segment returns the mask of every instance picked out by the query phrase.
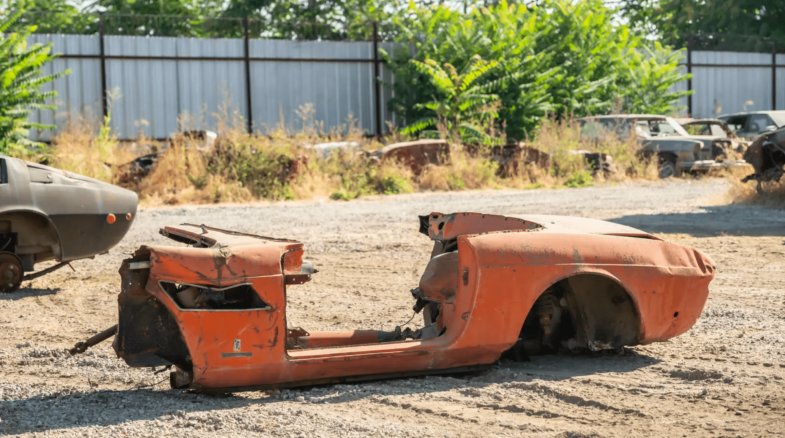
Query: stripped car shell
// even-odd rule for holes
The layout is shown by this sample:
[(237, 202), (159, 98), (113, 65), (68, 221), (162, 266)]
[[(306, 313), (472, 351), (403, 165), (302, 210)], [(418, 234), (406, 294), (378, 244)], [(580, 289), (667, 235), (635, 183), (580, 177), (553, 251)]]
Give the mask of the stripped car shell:
[(324, 332), (286, 327), (286, 295), (288, 287), (308, 281), (316, 271), (303, 258), (302, 242), (243, 234), (190, 224), (162, 229), (162, 234), (190, 246), (144, 246), (122, 264), (118, 327), (114, 342), (115, 353), (133, 367), (176, 366), (170, 381), (174, 388), (188, 387), (204, 391), (227, 392), (474, 370), (487, 367), (506, 355), (514, 359), (563, 350), (598, 350), (663, 341), (686, 332), (697, 321), (707, 300), (709, 282), (715, 277), (715, 262), (698, 250), (665, 241), (637, 229), (602, 221), (567, 217), (531, 215), (511, 217), (473, 213), (435, 214), (420, 217), (420, 231), (435, 241), (430, 260), (417, 287), (412, 290), (415, 310), (423, 314), (423, 327), (415, 331), (398, 327), (393, 331), (363, 330)]
[(370, 159), (375, 162), (395, 161), (410, 169), (414, 175), (420, 175), (425, 167), (429, 164), (439, 166), (449, 162), (450, 156), (450, 146), (445, 140), (437, 139), (421, 139), (413, 141), (396, 143), (388, 145), (374, 152), (370, 155)]
[[(136, 215), (138, 198), (134, 192), (88, 177), (11, 157), (0, 156), (0, 292), (12, 292), (18, 289), (22, 281), (32, 280), (62, 267), (75, 260), (90, 258), (108, 251), (120, 242), (130, 228)], [(36, 265), (53, 260), (60, 262), (55, 265), (34, 273)]]

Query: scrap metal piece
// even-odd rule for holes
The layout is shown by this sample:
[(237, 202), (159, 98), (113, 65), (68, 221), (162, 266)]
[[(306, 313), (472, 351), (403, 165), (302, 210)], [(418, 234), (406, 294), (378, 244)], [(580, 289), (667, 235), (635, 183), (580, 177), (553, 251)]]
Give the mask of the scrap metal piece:
[(100, 343), (113, 336), (117, 333), (118, 325), (115, 325), (91, 337), (85, 341), (77, 343), (69, 352), (72, 355), (74, 355), (85, 352), (87, 349)]
[(70, 264), (70, 262), (62, 262), (53, 266), (37, 272), (25, 275), (23, 278), (23, 281), (30, 281), (41, 277), (45, 275), (60, 269), (65, 266), (69, 266), (75, 272), (74, 268)]
[(308, 331), (287, 327), (287, 293), (290, 281), (315, 273), (312, 265), (303, 261), (303, 243), (233, 232), (197, 225), (164, 228), (164, 235), (191, 246), (143, 246), (121, 266), (122, 290), (118, 298), (120, 312), (115, 351), (131, 367), (177, 366), (170, 384), (208, 392), (229, 392), (254, 388), (286, 387), (448, 372), (467, 367), (486, 367), (507, 354), (519, 360), (564, 349), (589, 351), (662, 341), (681, 335), (694, 325), (703, 310), (716, 269), (713, 261), (698, 250), (669, 242), (630, 227), (592, 219), (540, 215), (504, 216), (475, 213), (431, 214), (420, 218), (420, 228), (436, 245), (418, 285), (410, 294), (423, 318), (419, 329), (402, 324), (393, 331), (361, 329), (333, 331)]

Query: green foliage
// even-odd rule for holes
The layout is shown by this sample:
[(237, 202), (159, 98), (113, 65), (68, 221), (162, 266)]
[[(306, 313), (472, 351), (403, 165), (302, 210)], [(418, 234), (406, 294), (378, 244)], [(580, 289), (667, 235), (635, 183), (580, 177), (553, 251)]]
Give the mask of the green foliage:
[[(635, 31), (650, 37), (659, 37), (664, 44), (686, 47), (688, 35), (697, 35), (696, 47), (710, 49), (718, 43), (716, 38), (702, 40), (702, 36), (710, 34), (725, 34), (737, 36), (729, 39), (720, 38), (719, 43), (724, 50), (771, 52), (771, 40), (776, 40), (779, 47), (785, 47), (785, 28), (782, 24), (785, 19), (785, 3), (781, 0), (616, 0), (612, 3)], [(738, 38), (745, 35), (751, 38)]]
[(41, 91), (40, 87), (70, 72), (69, 70), (49, 75), (43, 74), (42, 66), (56, 57), (50, 54), (51, 45), (36, 44), (28, 47), (26, 37), (35, 30), (35, 26), (25, 27), (21, 32), (8, 34), (7, 30), (21, 13), (16, 14), (3, 17), (0, 21), (0, 154), (27, 155), (30, 147), (39, 145), (28, 139), (29, 129), (53, 129), (53, 126), (29, 122), (28, 117), (33, 110), (42, 109), (55, 110), (56, 106), (44, 103), (58, 95), (55, 91)]
[[(485, 77), (488, 82), (499, 81), (496, 93), (501, 104), (497, 129), (505, 128), (507, 138), (520, 140), (531, 134), (545, 114), (552, 114), (559, 118), (607, 113), (612, 111), (671, 112), (681, 94), (664, 91), (673, 83), (684, 79), (678, 72), (675, 60), (662, 46), (647, 50), (648, 43), (615, 21), (613, 10), (606, 8), (600, 0), (573, 2), (565, 0), (545, 0), (540, 7), (529, 8), (501, 1), (492, 7), (475, 9), (464, 15), (445, 6), (414, 9), (415, 18), (407, 28), (402, 28), (399, 40), (413, 44), (415, 61), (430, 59), (454, 66), (457, 71), (465, 71), (477, 56), (500, 65)], [(439, 93), (438, 88), (417, 63), (409, 62), (411, 51), (404, 48), (397, 53), (384, 55), (395, 74), (394, 97), (390, 102), (390, 108), (409, 123), (427, 118), (429, 114), (426, 104), (431, 97)], [(648, 81), (646, 86), (641, 87), (640, 80)]]
[(442, 124), (449, 132), (454, 141), (489, 143), (495, 141), (484, 131), (483, 126), (493, 122), (493, 118), (499, 117), (493, 105), (499, 102), (499, 96), (491, 93), (510, 79), (506, 77), (490, 82), (484, 80), (499, 65), (497, 61), (488, 62), (475, 55), (460, 75), (454, 67), (446, 62), (442, 68), (435, 60), (427, 59), (423, 62), (411, 59), (410, 62), (418, 72), (426, 77), (435, 90), (432, 100), (423, 104), (417, 104), (415, 108), (428, 110), (428, 116), (414, 123), (402, 131), (405, 135), (423, 131), (427, 128)]
[(684, 76), (680, 73), (678, 65), (683, 54), (679, 51), (675, 51), (662, 47), (658, 41), (650, 47), (644, 46), (638, 51), (631, 55), (629, 72), (626, 77), (628, 82), (624, 86), (626, 90), (623, 105), (625, 112), (644, 114), (667, 114), (673, 112), (675, 101), (681, 97), (691, 94), (686, 91), (673, 92), (668, 90), (674, 85), (684, 80)]
[(288, 183), (288, 177), (292, 162), (291, 150), (282, 146), (257, 149), (253, 144), (244, 140), (233, 142), (222, 142), (217, 145), (210, 154), (207, 161), (204, 175), (197, 177), (192, 180), (195, 185), (202, 184), (206, 179), (206, 175), (218, 175), (229, 181), (236, 181), (246, 188), (256, 197), (270, 199), (292, 199), (291, 188)]
[(590, 186), (594, 185), (594, 179), (590, 171), (584, 170), (575, 173), (569, 176), (564, 185), (571, 188), (576, 188)]

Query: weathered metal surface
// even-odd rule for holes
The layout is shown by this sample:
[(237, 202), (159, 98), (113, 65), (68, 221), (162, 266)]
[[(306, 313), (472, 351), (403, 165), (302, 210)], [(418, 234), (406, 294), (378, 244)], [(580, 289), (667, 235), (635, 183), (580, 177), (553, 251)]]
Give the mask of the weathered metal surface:
[(435, 139), (423, 139), (415, 141), (396, 143), (388, 145), (373, 153), (371, 158), (380, 161), (397, 161), (410, 169), (415, 175), (419, 175), (425, 166), (429, 165), (440, 165), (449, 161), (450, 155), (450, 146), (445, 140)]
[(23, 279), (25, 281), (30, 281), (60, 269), (63, 267), (68, 266), (73, 270), (75, 270), (70, 266), (70, 262), (60, 262), (50, 267), (37, 272), (25, 275)]
[(69, 352), (72, 355), (79, 354), (85, 352), (89, 348), (98, 344), (99, 343), (104, 341), (117, 334), (118, 324), (111, 327), (87, 339), (86, 341), (77, 343)]
[(758, 191), (762, 191), (761, 182), (770, 181), (779, 181), (785, 172), (783, 168), (785, 165), (785, 127), (776, 131), (760, 136), (749, 146), (744, 155), (745, 161), (752, 165), (755, 172), (745, 177), (741, 182), (747, 182), (753, 180), (758, 181)]
[[(665, 340), (684, 332), (695, 323), (706, 301), (715, 268), (710, 258), (694, 249), (662, 241), (640, 230), (596, 220), (546, 216), (527, 216), (521, 219), (473, 213), (433, 214), (421, 217), (421, 228), (437, 243), (428, 269), (413, 295), (418, 300), (415, 309), (423, 311), (426, 327), (417, 332), (362, 330), (342, 332), (311, 332), (286, 328), (286, 276), (302, 274), (302, 243), (242, 234), (196, 225), (168, 227), (161, 233), (193, 247), (145, 246), (122, 267), (123, 289), (120, 299), (121, 315), (115, 349), (131, 366), (178, 365), (172, 380), (175, 387), (189, 386), (206, 391), (232, 391), (241, 389), (282, 387), (439, 372), (491, 364), (513, 347), (524, 354), (561, 348), (593, 350)], [(179, 293), (188, 287), (223, 288), (248, 284), (262, 306), (217, 310), (195, 307), (181, 300)], [(130, 270), (130, 263), (149, 261), (150, 267)], [(527, 323), (534, 314), (534, 324)]]
[[(226, 102), (230, 118), (234, 111), (247, 118), (248, 97), (243, 39), (209, 39), (125, 36), (105, 36), (107, 89), (113, 97), (111, 125), (113, 132), (119, 139), (138, 138), (141, 131), (148, 138), (165, 138), (180, 130), (178, 116), (186, 129), (216, 129), (217, 121), (214, 116)], [(251, 39), (249, 43), (251, 99), (254, 129), (262, 132), (279, 124), (283, 115), (285, 129), (296, 130), (302, 129), (302, 120), (297, 113), (308, 104), (312, 105), (314, 120), (323, 121), (326, 131), (345, 125), (350, 114), (358, 127), (370, 134), (376, 134), (376, 126), (372, 42), (295, 41)], [(31, 43), (54, 43), (54, 52), (85, 58), (60, 58), (43, 67), (49, 73), (70, 68), (72, 73), (43, 87), (58, 90), (59, 112), (35, 111), (33, 121), (61, 126), (68, 120), (89, 122), (96, 129), (100, 123), (102, 107), (99, 36), (35, 34), (28, 38)], [(381, 125), (384, 130), (387, 122), (399, 123), (387, 107), (393, 91), (383, 86), (380, 95)], [(379, 74), (386, 83), (394, 82), (391, 71), (382, 64)], [(33, 139), (51, 140), (52, 132), (34, 132)], [(392, 53), (401, 44), (379, 43), (380, 48)], [(320, 62), (308, 62), (309, 57)]]
[(91, 257), (105, 252), (116, 245), (128, 231), (135, 216), (137, 205), (136, 193), (90, 178), (41, 165), (7, 157), (0, 157), (0, 168), (2, 172), (0, 179), (0, 244), (4, 247), (11, 240), (13, 245), (2, 249), (16, 254), (22, 262), (25, 271), (30, 272), (34, 270), (37, 263), (52, 260), (64, 262)]

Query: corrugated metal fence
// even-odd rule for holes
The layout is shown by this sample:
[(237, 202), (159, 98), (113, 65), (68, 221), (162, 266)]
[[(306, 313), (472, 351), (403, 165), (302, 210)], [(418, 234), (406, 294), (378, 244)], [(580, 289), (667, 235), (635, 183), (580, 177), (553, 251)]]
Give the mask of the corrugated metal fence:
[[(111, 128), (120, 139), (138, 138), (141, 132), (148, 138), (164, 138), (181, 129), (215, 129), (222, 106), (227, 105), (229, 118), (238, 115), (247, 121), (250, 103), (254, 132), (263, 132), (280, 124), (292, 131), (302, 129), (301, 108), (310, 103), (313, 119), (323, 122), (324, 130), (340, 128), (351, 114), (358, 127), (371, 136), (386, 129), (387, 122), (399, 123), (386, 107), (393, 91), (379, 86), (377, 103), (374, 69), (374, 61), (384, 82), (390, 83), (395, 79), (374, 54), (374, 42), (295, 41), (263, 39), (220, 39), (123, 36), (105, 36), (103, 49), (99, 35), (31, 35), (29, 42), (53, 43), (54, 49), (61, 57), (45, 67), (47, 73), (71, 68), (72, 73), (47, 86), (58, 91), (58, 112), (43, 111), (33, 116), (36, 121), (64, 126), (70, 121), (82, 121), (96, 127), (102, 116), (102, 80), (111, 96)], [(676, 85), (676, 89), (694, 89), (694, 96), (682, 99), (683, 113), (702, 118), (748, 110), (764, 110), (785, 108), (785, 55), (691, 50), (685, 58), (684, 72), (691, 71), (694, 79)], [(380, 43), (379, 47), (391, 52), (397, 47), (391, 43)], [(46, 131), (33, 137), (47, 141), (53, 133)]]
[(693, 51), (684, 58), (683, 73), (691, 71), (693, 76), (690, 82), (684, 81), (676, 86), (676, 90), (687, 90), (689, 86), (694, 92), (691, 98), (685, 97), (679, 104), (685, 108), (681, 112), (697, 118), (712, 118), (720, 115), (746, 111), (785, 110), (785, 55), (781, 54), (752, 53), (719, 51)]
[[(103, 58), (100, 37), (91, 35), (37, 35), (29, 36), (29, 43), (53, 43), (53, 51), (63, 55), (44, 68), (49, 73), (71, 68), (72, 73), (48, 86), (58, 91), (58, 112), (42, 111), (35, 115), (35, 121), (63, 126), (70, 122), (81, 121), (96, 126), (102, 118), (102, 59), (105, 66), (105, 80), (110, 100), (112, 130), (119, 139), (138, 138), (140, 133), (149, 138), (164, 138), (181, 129), (215, 129), (224, 104), (228, 106), (229, 118), (238, 115), (247, 120), (250, 101), (254, 132), (262, 132), (283, 122), (286, 129), (297, 130), (302, 128), (301, 107), (310, 104), (314, 120), (323, 122), (325, 131), (342, 126), (350, 115), (356, 120), (356, 125), (370, 135), (375, 135), (378, 126), (384, 131), (387, 122), (397, 123), (393, 114), (387, 110), (387, 102), (393, 94), (386, 87), (380, 86), (378, 105), (375, 91), (373, 42), (294, 41), (249, 39), (246, 53), (245, 39), (210, 39), (124, 36), (104, 36)], [(377, 56), (379, 75), (387, 83), (394, 79)], [(378, 47), (391, 52), (396, 46), (391, 43), (380, 43)], [(38, 139), (48, 140), (52, 134), (44, 131)], [(246, 61), (250, 75), (246, 82)], [(377, 104), (380, 117), (376, 122)]]

